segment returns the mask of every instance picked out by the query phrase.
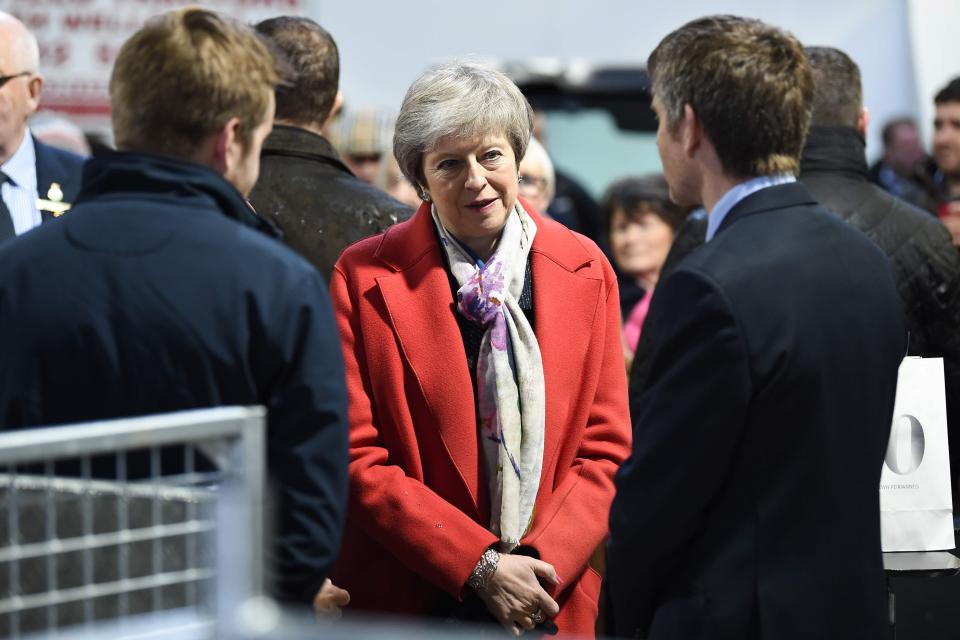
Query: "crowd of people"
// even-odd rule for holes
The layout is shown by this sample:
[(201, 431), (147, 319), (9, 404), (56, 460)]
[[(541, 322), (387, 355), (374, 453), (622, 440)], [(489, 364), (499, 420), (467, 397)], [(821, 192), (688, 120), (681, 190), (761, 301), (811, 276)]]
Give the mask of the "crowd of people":
[(249, 27), (213, 11), (190, 7), (152, 18), (120, 48), (110, 81), (115, 149), (88, 159), (44, 142), (29, 122), (43, 91), (36, 40), (16, 17), (0, 16), (0, 427), (19, 429), (222, 405), (263, 405), (268, 409), (267, 458), (275, 536), (269, 557), (272, 596), (328, 616), (400, 615), (439, 623), (488, 625), (511, 635), (593, 636), (599, 624), (608, 635), (648, 638), (877, 638), (889, 624), (880, 546), (878, 487), (893, 411), (899, 363), (906, 354), (945, 358), (949, 424), (960, 424), (960, 78), (938, 93), (933, 159), (926, 158), (913, 121), (899, 118), (884, 129), (884, 158), (868, 169), (864, 148), (867, 123), (858, 66), (840, 49), (804, 46), (788, 32), (752, 19), (714, 15), (689, 22), (663, 38), (648, 60), (662, 174), (627, 176), (611, 184), (597, 204), (556, 167), (535, 132), (540, 117), (507, 75), (479, 63), (434, 65), (413, 81), (394, 119), (367, 112), (340, 119), (339, 53), (333, 36), (308, 17), (277, 17)]

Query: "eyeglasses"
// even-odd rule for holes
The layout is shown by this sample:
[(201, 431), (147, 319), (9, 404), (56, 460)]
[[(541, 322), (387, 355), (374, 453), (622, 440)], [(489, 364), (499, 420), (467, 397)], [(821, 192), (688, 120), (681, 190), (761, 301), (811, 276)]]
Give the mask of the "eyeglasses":
[(28, 76), (34, 73), (30, 71), (24, 71), (19, 73), (10, 75), (6, 75), (0, 76), (0, 88), (2, 88), (5, 84), (11, 80), (19, 77)]
[(545, 177), (522, 174), (520, 176), (520, 188), (523, 190), (533, 191), (537, 190), (542, 191), (546, 189), (547, 185), (547, 181)]

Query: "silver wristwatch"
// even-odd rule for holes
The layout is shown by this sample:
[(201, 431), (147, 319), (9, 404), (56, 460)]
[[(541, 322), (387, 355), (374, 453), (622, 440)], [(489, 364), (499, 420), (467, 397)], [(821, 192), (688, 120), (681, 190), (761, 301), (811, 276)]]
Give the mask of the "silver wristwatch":
[(476, 565), (467, 582), (468, 586), (477, 591), (481, 591), (485, 590), (490, 579), (497, 569), (500, 555), (495, 549), (487, 549), (483, 554)]

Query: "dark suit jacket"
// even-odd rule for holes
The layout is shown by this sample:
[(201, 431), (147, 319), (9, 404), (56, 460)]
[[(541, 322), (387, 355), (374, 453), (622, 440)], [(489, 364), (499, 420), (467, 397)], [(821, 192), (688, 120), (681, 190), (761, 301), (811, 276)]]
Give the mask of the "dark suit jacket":
[[(661, 270), (659, 279), (663, 280), (692, 252), (703, 245), (708, 222), (707, 216), (695, 217), (689, 216), (677, 231), (670, 249)], [(656, 346), (651, 332), (646, 331), (647, 323), (645, 319), (629, 374), (629, 382), (628, 386), (632, 419), (637, 420), (633, 414), (638, 403), (650, 365), (651, 358)]]
[(690, 255), (658, 286), (645, 330), (653, 330), (656, 347), (635, 416), (633, 454), (617, 474), (617, 494), (612, 509), (608, 569), (616, 633), (653, 639), (878, 638), (886, 632), (886, 594), (880, 547), (878, 485), (891, 419), (898, 366), (905, 349), (905, 329), (887, 258), (867, 238), (818, 206), (803, 185), (791, 184), (761, 190), (735, 205), (714, 239)]
[[(62, 193), (62, 203), (73, 203), (80, 191), (82, 168), (86, 158), (76, 154), (47, 145), (33, 137), (36, 160), (37, 191), (39, 199), (48, 199), (53, 183), (57, 183)], [(56, 217), (53, 213), (40, 208), (42, 222), (46, 222)]]
[(276, 565), (280, 596), (309, 602), (333, 563), (339, 545), (346, 504), (346, 396), (339, 342), (326, 289), (315, 268), (257, 228), (264, 229), (235, 188), (209, 169), (164, 157), (118, 153), (87, 162), (83, 190), (69, 214), (0, 247), (0, 428), (21, 428), (223, 405), (265, 405), (269, 410), (267, 462), (277, 490), (278, 538)]
[(360, 239), (383, 232), (391, 225), (409, 218), (414, 211), (380, 190), (357, 179), (340, 159), (336, 151), (324, 137), (298, 127), (276, 125), (262, 146), (260, 176), (250, 195), (250, 200), (257, 212), (281, 227), (285, 243), (308, 260), (319, 270), (325, 281), (329, 281), (334, 264), (344, 248)]

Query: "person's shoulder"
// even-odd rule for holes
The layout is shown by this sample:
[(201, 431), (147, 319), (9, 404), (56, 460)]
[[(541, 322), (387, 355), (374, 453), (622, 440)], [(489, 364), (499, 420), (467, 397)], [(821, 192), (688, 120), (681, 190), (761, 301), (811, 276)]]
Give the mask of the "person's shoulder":
[(34, 141), (36, 156), (36, 162), (39, 164), (54, 164), (66, 170), (79, 172), (87, 158), (73, 152), (55, 147), (44, 143), (34, 137)]
[[(559, 256), (583, 258), (590, 260), (607, 261), (606, 257), (595, 241), (583, 234), (572, 229), (557, 221), (541, 215), (537, 220), (538, 227), (537, 232), (543, 239), (541, 243), (542, 253), (555, 254)], [(537, 244), (535, 239), (535, 249)]]
[(48, 257), (58, 255), (56, 248), (59, 244), (67, 242), (63, 232), (62, 220), (55, 220), (49, 223), (37, 226), (25, 233), (5, 241), (0, 241), (0, 265), (3, 265), (2, 271), (8, 281), (12, 270), (20, 268), (37, 269), (43, 269), (49, 265)]
[(279, 238), (273, 237), (259, 230), (233, 220), (224, 217), (216, 222), (224, 222), (236, 230), (233, 242), (227, 242), (223, 248), (228, 251), (239, 250), (248, 253), (255, 264), (250, 265), (255, 269), (267, 264), (273, 265), (278, 269), (282, 269), (293, 277), (297, 277), (314, 273), (318, 273), (315, 267), (302, 256), (282, 243)]
[(385, 231), (359, 240), (347, 246), (342, 252), (334, 267), (334, 272), (339, 273), (351, 280), (372, 280), (377, 277), (395, 272), (397, 270), (378, 257), (378, 252), (386, 238), (402, 230), (397, 228), (409, 223), (405, 221), (391, 227)]
[(871, 185), (873, 194), (877, 201), (883, 203), (888, 210), (891, 221), (895, 222), (905, 235), (914, 235), (918, 234), (929, 235), (933, 244), (952, 245), (949, 232), (940, 220), (929, 212), (909, 202), (890, 193), (875, 185)]
[(929, 212), (884, 191), (880, 190), (888, 208), (886, 231), (891, 237), (886, 240), (890, 247), (886, 252), (904, 274), (919, 279), (923, 279), (935, 285), (946, 284), (951, 286), (960, 275), (960, 255), (946, 226)]
[(370, 215), (377, 216), (393, 224), (410, 218), (415, 211), (409, 206), (399, 201), (380, 189), (362, 181), (351, 174), (336, 175), (336, 184), (348, 198), (353, 207), (368, 211)]
[[(358, 179), (336, 160), (324, 156), (306, 157), (275, 155), (264, 158), (261, 162), (261, 176), (251, 194), (251, 201), (257, 204), (262, 201), (273, 200), (287, 201), (299, 198), (323, 198), (313, 206), (323, 209), (336, 210), (339, 215), (353, 213), (364, 222), (381, 229), (411, 217), (414, 210), (383, 191)], [(308, 202), (304, 200), (301, 205), (307, 206)]]

